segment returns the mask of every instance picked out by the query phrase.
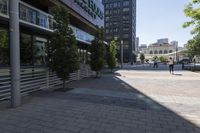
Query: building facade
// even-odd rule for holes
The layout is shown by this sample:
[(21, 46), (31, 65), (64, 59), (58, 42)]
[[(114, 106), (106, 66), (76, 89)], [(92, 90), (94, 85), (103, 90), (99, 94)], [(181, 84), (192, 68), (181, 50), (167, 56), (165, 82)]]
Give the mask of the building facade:
[(139, 53), (139, 37), (136, 37), (135, 47), (135, 51), (136, 55)]
[[(53, 32), (53, 18), (51, 15), (51, 10), (55, 5), (63, 6), (69, 11), (70, 17), (70, 24), (74, 32), (79, 45), (80, 49), (85, 49), (91, 42), (94, 38), (94, 34), (96, 29), (96, 24), (100, 27), (104, 25), (103, 16), (103, 6), (100, 2), (93, 0), (88, 0), (87, 2), (83, 0), (62, 0), (58, 1), (52, 0), (45, 0), (41, 2), (40, 0), (21, 0), (19, 7), (20, 31), (20, 45), (21, 65), (24, 66), (35, 65), (33, 66), (41, 65), (45, 65), (47, 61), (46, 60), (47, 55), (48, 55), (47, 51), (47, 47), (49, 38), (49, 34)], [(6, 53), (8, 46), (8, 35), (9, 13), (8, 8), (9, 4), (9, 0), (0, 0), (0, 26), (1, 38), (0, 50), (3, 51), (0, 55), (0, 66), (5, 66), (9, 64), (8, 53)], [(36, 54), (34, 51), (37, 49)]]
[(145, 46), (140, 46), (142, 47), (141, 51), (142, 50), (141, 52), (145, 54), (156, 55), (160, 55), (172, 53), (177, 51), (178, 49), (178, 43), (177, 41), (173, 41), (169, 43), (169, 42), (168, 38), (164, 38), (166, 39), (158, 39), (156, 43), (153, 43), (148, 46), (148, 48), (145, 44)]
[(181, 55), (180, 53), (183, 51), (184, 51), (184, 49), (180, 47), (178, 47), (178, 43), (177, 41), (173, 41), (169, 43), (168, 39), (160, 39), (155, 43), (153, 43), (148, 46), (146, 45), (141, 45), (140, 47), (140, 51), (141, 49), (140, 53), (144, 53), (146, 58), (147, 59), (148, 59), (152, 60), (155, 56), (159, 57), (162, 56), (168, 58), (168, 57), (172, 57), (176, 60), (178, 61)]
[[(88, 46), (92, 43), (90, 42), (94, 39), (94, 35), (97, 29), (97, 26), (100, 27), (104, 26), (104, 8), (103, 4), (99, 1), (93, 0), (21, 0), (19, 3), (19, 28), (20, 34), (20, 61), (21, 71), (22, 93), (26, 91), (32, 91), (46, 87), (50, 85), (55, 81), (59, 81), (59, 79), (55, 78), (55, 74), (49, 72), (47, 67), (48, 63), (48, 49), (49, 39), (51, 34), (54, 30), (53, 25), (54, 22), (53, 17), (51, 14), (52, 8), (56, 6), (61, 6), (65, 8), (69, 13), (70, 23), (70, 27), (73, 29), (78, 45), (80, 57), (80, 65), (86, 65), (89, 55), (88, 50)], [(1, 83), (0, 92), (0, 101), (2, 98), (2, 94), (4, 97), (10, 95), (10, 82), (8, 77), (8, 81), (5, 80), (5, 76), (9, 77), (10, 59), (9, 46), (9, 23), (10, 19), (9, 14), (9, 0), (0, 0), (0, 85)], [(88, 71), (79, 71), (79, 73), (74, 74), (74, 77), (80, 77), (86, 75), (88, 75)]]
[(136, 49), (136, 4), (136, 0), (103, 0), (104, 8), (104, 16), (105, 24), (104, 22), (105, 32), (105, 39), (108, 43), (109, 42), (112, 40), (117, 38), (118, 46), (118, 50), (121, 51), (120, 43), (123, 43), (123, 61), (126, 62), (131, 62), (135, 61)]

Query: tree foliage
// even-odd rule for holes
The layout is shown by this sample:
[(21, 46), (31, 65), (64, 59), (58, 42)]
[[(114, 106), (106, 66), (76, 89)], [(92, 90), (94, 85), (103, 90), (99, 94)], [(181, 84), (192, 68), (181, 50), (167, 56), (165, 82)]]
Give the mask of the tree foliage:
[(192, 18), (191, 19), (191, 20), (187, 22), (184, 23), (183, 27), (185, 28), (190, 26), (194, 26), (193, 30), (191, 31), (192, 35), (193, 33), (194, 35), (193, 39), (189, 40), (188, 43), (187, 47), (188, 49), (188, 53), (191, 53), (189, 54), (193, 56), (196, 55), (200, 55), (200, 8), (199, 3), (200, 5), (200, 0), (191, 0), (191, 2), (186, 6), (184, 10), (186, 17)]
[(189, 40), (188, 43), (187, 47), (189, 55), (193, 56), (198, 55), (196, 56), (200, 56), (200, 35), (196, 35), (193, 39)]
[(113, 41), (111, 41), (107, 48), (107, 62), (108, 66), (111, 70), (112, 73), (112, 70), (116, 67), (117, 61), (116, 54), (117, 56), (116, 43), (114, 39)]
[(51, 37), (49, 49), (50, 64), (49, 64), (51, 69), (56, 72), (57, 76), (63, 80), (63, 86), (65, 89), (65, 81), (69, 78), (69, 74), (78, 70), (79, 68), (79, 57), (76, 39), (74, 35), (73, 31), (69, 26), (69, 16), (67, 11), (62, 7), (55, 7), (52, 12), (53, 15), (55, 20), (54, 28), (55, 30)]
[(200, 10), (199, 3), (200, 5), (200, 0), (191, 0), (191, 2), (185, 7), (184, 12), (187, 18), (188, 16), (191, 20), (187, 22), (184, 23), (183, 26), (184, 27), (194, 26), (194, 29), (192, 30), (192, 34), (200, 34)]
[(104, 32), (103, 28), (98, 28), (95, 35), (95, 39), (93, 40), (91, 45), (90, 48), (91, 57), (90, 66), (92, 70), (96, 72), (96, 77), (99, 77), (100, 75), (100, 71), (103, 67), (105, 62), (105, 48), (103, 40), (104, 36), (103, 32), (104, 34)]
[(144, 53), (141, 53), (140, 55), (140, 59), (142, 63), (144, 63), (145, 57)]
[(159, 60), (164, 63), (165, 62), (169, 59), (165, 58), (167, 57), (161, 56), (160, 55)]

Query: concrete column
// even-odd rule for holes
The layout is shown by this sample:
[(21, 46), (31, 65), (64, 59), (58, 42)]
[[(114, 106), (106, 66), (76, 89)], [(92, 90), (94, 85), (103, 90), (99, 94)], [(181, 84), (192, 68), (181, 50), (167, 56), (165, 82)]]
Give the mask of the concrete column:
[(10, 38), (10, 62), (11, 68), (10, 66), (11, 76), (11, 107), (15, 108), (21, 104), (20, 84), (20, 52), (19, 35), (19, 0), (9, 0), (9, 17), (10, 15), (9, 23), (9, 27), (10, 35), (9, 40)]

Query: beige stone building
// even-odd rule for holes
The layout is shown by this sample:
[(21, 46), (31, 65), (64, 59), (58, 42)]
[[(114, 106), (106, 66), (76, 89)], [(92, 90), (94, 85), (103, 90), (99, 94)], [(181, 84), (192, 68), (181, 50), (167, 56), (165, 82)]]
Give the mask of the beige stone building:
[(173, 44), (167, 44), (163, 43), (165, 44), (153, 43), (155, 44), (150, 44), (147, 48), (142, 50), (141, 52), (145, 54), (155, 55), (159, 55), (172, 53), (176, 51), (176, 48), (177, 46)]

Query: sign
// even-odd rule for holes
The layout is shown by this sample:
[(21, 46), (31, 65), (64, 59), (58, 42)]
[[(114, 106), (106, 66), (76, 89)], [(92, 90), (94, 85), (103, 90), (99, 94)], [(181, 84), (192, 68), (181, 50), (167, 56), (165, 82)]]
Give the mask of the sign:
[(74, 0), (75, 4), (76, 2), (77, 4), (78, 5), (89, 14), (89, 15), (95, 19), (97, 18), (95, 17), (98, 17), (103, 20), (103, 11), (95, 4), (94, 0)]

